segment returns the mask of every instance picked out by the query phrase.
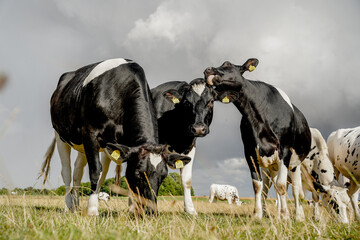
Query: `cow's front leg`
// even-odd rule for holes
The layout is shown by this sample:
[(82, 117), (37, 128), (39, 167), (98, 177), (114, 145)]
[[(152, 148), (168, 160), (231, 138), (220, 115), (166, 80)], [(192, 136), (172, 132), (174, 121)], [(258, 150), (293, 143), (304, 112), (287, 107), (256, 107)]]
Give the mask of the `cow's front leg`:
[(287, 189), (286, 184), (288, 173), (288, 169), (285, 165), (283, 160), (280, 160), (278, 166), (279, 164), (279, 170), (277, 179), (275, 189), (280, 198), (281, 213), (283, 218), (285, 219), (289, 219), (289, 213), (287, 205)]
[(74, 165), (73, 180), (74, 198), (75, 209), (78, 209), (79, 205), (79, 191), (84, 171), (85, 166), (87, 162), (86, 157), (84, 153), (78, 152), (78, 155)]
[(99, 179), (101, 179), (102, 167), (99, 158), (99, 146), (94, 139), (95, 138), (91, 138), (87, 137), (84, 141), (84, 148), (86, 153), (86, 157), (88, 162), (89, 168), (89, 174), (91, 185), (92, 194), (91, 194), (88, 202), (87, 211), (88, 215), (91, 216), (99, 215), (98, 208), (99, 204), (98, 195), (100, 189), (99, 184)]
[(262, 219), (263, 215), (262, 206), (262, 204), (263, 182), (260, 174), (260, 168), (256, 161), (256, 157), (254, 160), (251, 156), (246, 155), (246, 159), (248, 164), (252, 180), (255, 197), (255, 201), (254, 216), (255, 219)]
[(195, 152), (195, 147), (193, 147), (193, 149), (186, 155), (191, 158), (191, 161), (187, 164), (180, 170), (181, 174), (181, 178), (184, 191), (184, 202), (185, 212), (186, 212), (193, 215), (197, 215), (197, 213), (194, 207), (191, 196), (191, 190), (192, 172), (192, 168), (194, 160)]
[(351, 204), (353, 208), (355, 215), (357, 221), (360, 221), (360, 216), (358, 204), (359, 188), (352, 178), (350, 181), (349, 191), (348, 189), (348, 194), (350, 198)]
[(305, 217), (303, 209), (301, 204), (300, 203), (299, 196), (302, 188), (301, 175), (300, 165), (295, 168), (296, 169), (291, 170), (292, 181), (293, 191), (293, 195), (295, 202), (296, 220), (297, 221), (304, 221), (305, 219)]

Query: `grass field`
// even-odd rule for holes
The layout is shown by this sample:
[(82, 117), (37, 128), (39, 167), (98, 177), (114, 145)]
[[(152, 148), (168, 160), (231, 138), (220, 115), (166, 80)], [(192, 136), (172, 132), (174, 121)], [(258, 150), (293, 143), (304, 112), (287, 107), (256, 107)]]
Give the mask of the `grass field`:
[[(100, 201), (100, 217), (86, 217), (86, 211), (87, 198), (83, 197), (81, 201), (82, 211), (75, 213), (67, 213), (63, 211), (64, 202), (63, 197), (35, 196), (0, 196), (0, 239), (210, 239), (351, 239), (360, 239), (360, 224), (354, 221), (346, 225), (334, 222), (327, 212), (323, 208), (321, 221), (316, 222), (311, 219), (312, 213), (312, 208), (303, 204), (307, 220), (303, 222), (287, 221), (275, 219), (276, 208), (274, 203), (268, 202), (270, 216), (259, 221), (252, 219), (253, 200), (246, 200), (242, 206), (229, 205), (224, 202), (209, 204), (205, 197), (194, 197), (194, 204), (199, 216), (193, 217), (183, 212), (183, 197), (160, 197), (158, 203), (160, 213), (158, 217), (133, 218), (127, 211), (127, 198), (112, 198), (108, 205)], [(290, 201), (289, 205), (292, 215), (294, 215), (294, 206)]]

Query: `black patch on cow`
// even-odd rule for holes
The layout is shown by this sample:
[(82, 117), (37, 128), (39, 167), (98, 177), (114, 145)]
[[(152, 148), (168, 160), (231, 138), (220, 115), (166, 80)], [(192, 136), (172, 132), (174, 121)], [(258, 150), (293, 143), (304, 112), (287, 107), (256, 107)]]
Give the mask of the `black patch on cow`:
[(353, 156), (355, 152), (356, 149), (354, 148), (351, 154)]
[(311, 173), (312, 177), (314, 177), (314, 178), (317, 183), (321, 183), (319, 181), (319, 176), (313, 169)]
[(315, 149), (316, 147), (317, 146), (313, 146), (310, 150), (311, 151)]
[(326, 173), (327, 171), (328, 170), (321, 169), (321, 173)]
[(349, 189), (350, 185), (350, 182), (347, 182), (344, 184), (345, 188)]
[(352, 165), (353, 166), (357, 166), (358, 160), (355, 160)]
[(344, 138), (352, 132), (354, 131), (352, 130), (351, 130), (343, 136), (345, 137)]
[(339, 206), (334, 200), (330, 200), (329, 203), (330, 207), (331, 205), (332, 207), (337, 214), (339, 214), (340, 210), (339, 212)]
[(313, 153), (310, 158), (310, 160), (313, 160), (315, 157), (315, 153)]
[(295, 172), (297, 168), (298, 167), (295, 167), (289, 171), (294, 172)]
[(345, 163), (346, 163), (348, 159), (347, 160), (347, 156), (345, 159)]
[(356, 139), (360, 137), (360, 133), (356, 138)]

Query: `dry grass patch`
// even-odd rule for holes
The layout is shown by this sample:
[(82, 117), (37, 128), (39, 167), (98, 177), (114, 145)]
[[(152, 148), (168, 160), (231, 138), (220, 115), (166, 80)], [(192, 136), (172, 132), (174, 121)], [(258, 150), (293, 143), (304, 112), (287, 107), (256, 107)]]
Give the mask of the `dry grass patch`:
[[(276, 206), (272, 203), (268, 204), (270, 216), (259, 221), (252, 219), (253, 200), (241, 206), (229, 205), (223, 202), (209, 204), (206, 199), (194, 198), (194, 204), (199, 216), (191, 216), (183, 212), (184, 201), (180, 197), (170, 197), (160, 198), (158, 204), (160, 213), (158, 217), (135, 218), (127, 212), (127, 198), (112, 198), (108, 204), (100, 203), (100, 217), (86, 217), (86, 210), (87, 198), (83, 197), (80, 203), (84, 210), (76, 213), (64, 213), (64, 204), (63, 197), (33, 196), (0, 196), (0, 239), (346, 239), (359, 239), (359, 225), (356, 221), (346, 225), (334, 222), (327, 212), (322, 209), (322, 217), (320, 222), (315, 222), (311, 219), (312, 210), (309, 206), (304, 206), (305, 213), (308, 218), (302, 224), (293, 220), (285, 221), (276, 219)], [(289, 203), (290, 210), (294, 216), (294, 205)]]

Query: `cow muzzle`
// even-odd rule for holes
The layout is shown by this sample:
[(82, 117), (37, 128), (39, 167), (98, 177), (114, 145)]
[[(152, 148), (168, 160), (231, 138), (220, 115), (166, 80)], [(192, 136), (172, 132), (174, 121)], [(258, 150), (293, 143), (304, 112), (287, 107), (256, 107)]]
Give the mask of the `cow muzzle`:
[(197, 137), (201, 137), (205, 136), (208, 132), (208, 127), (204, 124), (197, 124), (193, 125), (193, 126), (191, 130), (192, 134)]

